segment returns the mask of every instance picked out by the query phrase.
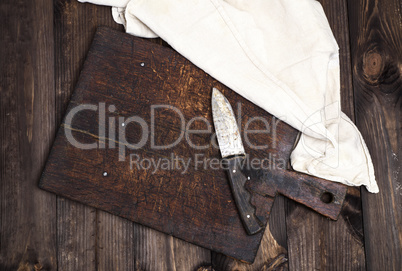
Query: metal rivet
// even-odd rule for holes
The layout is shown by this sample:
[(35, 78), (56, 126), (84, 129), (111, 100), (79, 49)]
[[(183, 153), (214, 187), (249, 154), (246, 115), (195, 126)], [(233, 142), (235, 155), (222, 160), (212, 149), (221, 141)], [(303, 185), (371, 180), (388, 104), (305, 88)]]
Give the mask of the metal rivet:
[(108, 174), (109, 173), (105, 172), (104, 171), (103, 176), (107, 176)]
[(143, 68), (145, 65), (145, 63), (143, 62), (140, 64)]

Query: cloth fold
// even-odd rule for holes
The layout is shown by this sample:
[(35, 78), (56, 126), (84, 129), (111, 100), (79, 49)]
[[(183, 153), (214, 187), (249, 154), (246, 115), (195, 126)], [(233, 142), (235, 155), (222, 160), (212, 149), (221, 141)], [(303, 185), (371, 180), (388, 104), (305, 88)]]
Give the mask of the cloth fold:
[(108, 0), (89, 0), (94, 4), (113, 5), (112, 12), (115, 21), (124, 25), (127, 32), (140, 37), (161, 37), (180, 53), (206, 72), (246, 98), (290, 125), (302, 132), (299, 140), (291, 155), (291, 164), (295, 170), (334, 181), (356, 186), (363, 185), (372, 193), (379, 192), (370, 155), (362, 137), (355, 125), (340, 109), (340, 71), (338, 47), (320, 3), (314, 0), (256, 0), (252, 1), (240, 0), (121, 0), (116, 2)]

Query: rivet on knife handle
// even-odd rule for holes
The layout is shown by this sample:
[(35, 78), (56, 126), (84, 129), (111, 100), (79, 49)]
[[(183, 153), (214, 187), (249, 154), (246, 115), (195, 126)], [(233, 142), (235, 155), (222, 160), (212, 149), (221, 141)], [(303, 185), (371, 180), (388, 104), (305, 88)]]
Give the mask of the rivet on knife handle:
[(239, 166), (244, 158), (237, 156), (238, 157), (226, 158), (225, 161), (227, 164), (229, 178), (229, 182), (232, 189), (232, 193), (243, 224), (246, 231), (249, 235), (255, 234), (263, 230), (258, 219), (255, 214), (255, 207), (251, 205), (250, 201), (251, 197), (250, 193), (245, 189), (245, 185), (247, 178), (241, 171)]

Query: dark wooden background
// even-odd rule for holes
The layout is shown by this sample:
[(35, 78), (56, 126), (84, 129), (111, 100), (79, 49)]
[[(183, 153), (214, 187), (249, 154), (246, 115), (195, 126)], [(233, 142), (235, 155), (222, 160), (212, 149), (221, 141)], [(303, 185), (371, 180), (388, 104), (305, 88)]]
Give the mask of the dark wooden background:
[(323, 6), (340, 47), (342, 106), (343, 110), (359, 127), (371, 153), (380, 190), (380, 194), (370, 194), (364, 189), (349, 188), (349, 199), (355, 215), (343, 216), (335, 223), (300, 205), (281, 197), (275, 201), (269, 225), (273, 237), (264, 237), (255, 265), (249, 266), (118, 217), (48, 193), (38, 188), (38, 181), (56, 132), (74, 87), (97, 26), (104, 25), (123, 31), (122, 27), (113, 22), (110, 8), (79, 3), (75, 0), (42, 0), (22, 1), (1, 0), (0, 5), (0, 147), (0, 270), (195, 270), (200, 266), (212, 266), (216, 270), (271, 270), (275, 263), (263, 261), (269, 253), (274, 238), (283, 251), (285, 263), (281, 265), (282, 270), (402, 270), (402, 187), (401, 158), (402, 43), (401, 0), (320, 0)]

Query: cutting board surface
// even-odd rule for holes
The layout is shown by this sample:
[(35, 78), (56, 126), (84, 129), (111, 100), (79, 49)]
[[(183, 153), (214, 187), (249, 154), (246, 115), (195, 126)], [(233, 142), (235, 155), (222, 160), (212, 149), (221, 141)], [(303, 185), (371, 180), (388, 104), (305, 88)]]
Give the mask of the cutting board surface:
[[(246, 151), (251, 158), (264, 159), (264, 167), (286, 168), (292, 146), (297, 136), (297, 131), (241, 97), (195, 66), (173, 50), (132, 36), (105, 28), (99, 28), (96, 34), (62, 124), (58, 132), (40, 182), (40, 188), (109, 212), (201, 246), (247, 262), (253, 262), (264, 232), (249, 237), (243, 228), (233, 200), (225, 171), (219, 167), (220, 154), (214, 134), (211, 110), (211, 93), (213, 87), (219, 88), (231, 103), (242, 129), (266, 131), (247, 134)], [(273, 199), (256, 195), (254, 200), (260, 220), (266, 224)]]

